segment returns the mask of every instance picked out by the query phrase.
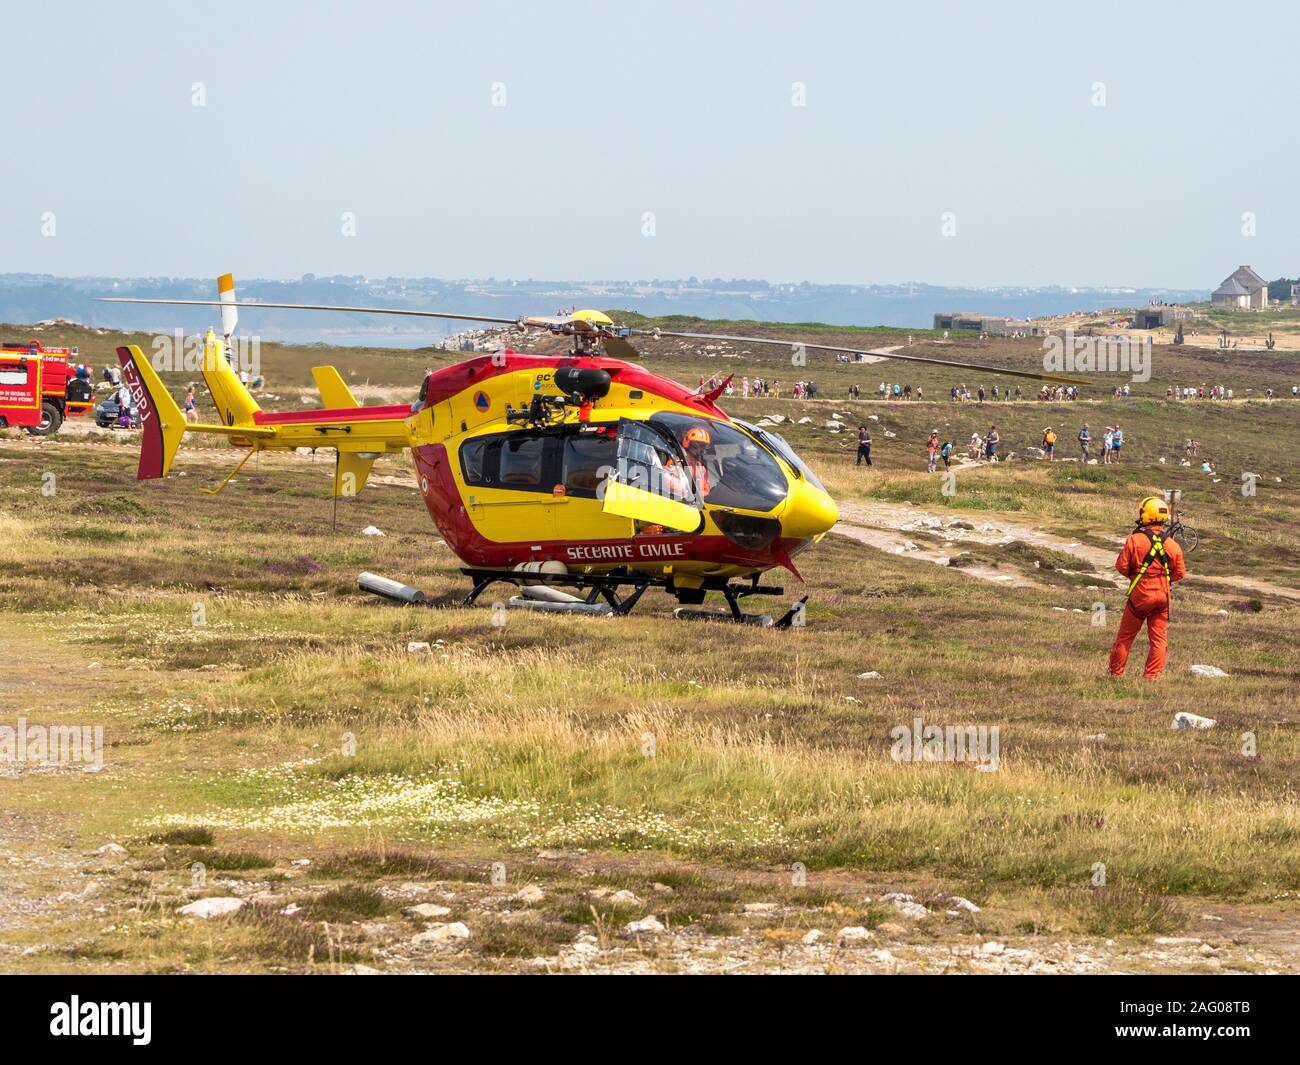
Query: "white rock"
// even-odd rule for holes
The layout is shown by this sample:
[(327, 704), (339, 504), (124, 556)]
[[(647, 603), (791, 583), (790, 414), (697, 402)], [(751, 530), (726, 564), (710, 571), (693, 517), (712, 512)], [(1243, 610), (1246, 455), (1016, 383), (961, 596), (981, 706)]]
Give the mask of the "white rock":
[(930, 914), (927, 908), (923, 905), (910, 900), (894, 899), (894, 906), (901, 915), (910, 919), (919, 920), (927, 918)]
[(523, 887), (513, 896), (515, 900), (529, 904), (535, 904), (541, 902), (544, 897), (544, 892), (537, 884), (530, 884)]
[(609, 896), (609, 902), (616, 905), (637, 906), (642, 905), (642, 900), (633, 892), (626, 889), (622, 889)]
[(950, 900), (952, 904), (960, 909), (975, 913), (981, 912), (981, 908), (969, 900), (959, 896), (951, 896)]
[(407, 651), (409, 654), (426, 653), (431, 653), (432, 648), (429, 642), (412, 641), (407, 644)]
[(870, 421), (879, 422), (879, 417), (875, 415), (869, 415), (868, 417)]
[(386, 535), (375, 526), (372, 525), (365, 528), (361, 531), (361, 535), (375, 537), (382, 537)]
[(434, 926), (423, 932), (416, 934), (409, 942), (414, 946), (440, 946), (470, 938), (471, 933), (467, 926), (460, 922), (454, 922)]
[(858, 679), (883, 679), (882, 674), (873, 670), (871, 670), (858, 674)]
[(296, 903), (290, 903), (279, 911), (280, 915), (287, 916), (293, 916), (301, 911), (302, 907)]
[(983, 944), (980, 949), (981, 953), (987, 955), (999, 955), (1005, 952), (1005, 948), (1004, 944), (995, 941), (991, 941)]
[(652, 883), (652, 888), (656, 893), (665, 894), (673, 894), (674, 890), (670, 885), (658, 882)]
[(897, 434), (886, 429), (884, 434), (886, 438), (896, 438)]
[(1184, 711), (1176, 714), (1171, 727), (1175, 730), (1184, 730), (1191, 729), (1204, 730), (1212, 728), (1217, 724), (1217, 720), (1204, 717)]
[(1088, 742), (1102, 742), (1106, 740), (1107, 734), (1103, 732), (1086, 736), (1085, 739)]
[(101, 857), (112, 860), (124, 860), (128, 855), (127, 850), (117, 843), (111, 842), (102, 846), (95, 851), (95, 854)]
[(1227, 673), (1218, 667), (1212, 665), (1200, 664), (1193, 664), (1190, 668), (1190, 672), (1194, 675), (1211, 678), (1229, 677)]
[(836, 938), (839, 943), (857, 943), (869, 941), (875, 936), (870, 930), (861, 926), (849, 926), (840, 929)]
[(244, 899), (233, 897), (208, 897), (196, 901), (180, 908), (177, 912), (184, 915), (207, 919), (231, 914), (243, 908), (247, 904)]
[(801, 942), (805, 945), (814, 945), (824, 938), (824, 933), (817, 929), (812, 929), (802, 938)]
[(797, 420), (799, 424), (809, 424), (814, 420), (810, 417), (805, 416)]
[(404, 912), (408, 915), (424, 919), (432, 919), (449, 915), (451, 911), (448, 907), (430, 903), (422, 903), (407, 908)]
[(872, 956), (875, 960), (889, 963), (896, 962), (897, 958), (889, 950), (881, 948), (873, 951)]
[(624, 926), (624, 930), (627, 934), (632, 935), (643, 933), (650, 934), (657, 934), (665, 931), (665, 927), (655, 915), (649, 915), (639, 920), (630, 922)]
[(760, 914), (773, 912), (779, 910), (779, 904), (775, 902), (753, 902), (744, 904), (743, 908), (743, 912), (749, 914)]
[(592, 955), (600, 952), (600, 947), (598, 939), (589, 933), (584, 932), (579, 935), (569, 949), (573, 953), (581, 955)]

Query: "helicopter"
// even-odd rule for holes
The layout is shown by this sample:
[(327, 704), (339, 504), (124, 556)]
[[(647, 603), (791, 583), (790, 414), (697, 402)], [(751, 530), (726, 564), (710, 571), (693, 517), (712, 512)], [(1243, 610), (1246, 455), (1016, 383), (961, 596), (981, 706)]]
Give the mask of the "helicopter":
[[(219, 434), (247, 452), (217, 492), (260, 450), (335, 449), (334, 498), (358, 494), (380, 455), (411, 450), (420, 491), (433, 523), (474, 584), (460, 604), (469, 607), (494, 582), (523, 586), (512, 606), (627, 615), (649, 587), (661, 588), (679, 601), (675, 614), (781, 627), (801, 623), (807, 595), (777, 619), (743, 612), (739, 600), (752, 595), (784, 595), (784, 588), (761, 584), (764, 573), (781, 567), (803, 581), (794, 559), (822, 539), (838, 520), (838, 507), (811, 468), (779, 434), (729, 416), (716, 404), (729, 382), (693, 390), (632, 362), (635, 336), (720, 340), (854, 354), (854, 349), (752, 337), (736, 337), (625, 327), (595, 309), (550, 316), (507, 318), (422, 310), (236, 301), (232, 275), (219, 277), (217, 301), (105, 297), (102, 301), (221, 307), (222, 337), (207, 331), (201, 370), (221, 421), (189, 424), (138, 345), (118, 347), (123, 377), (140, 409), (142, 441), (138, 480), (168, 476), (184, 433)], [(503, 349), (426, 373), (414, 403), (363, 407), (332, 365), (311, 368), (323, 408), (280, 412), (262, 411), (227, 357), (240, 311), (259, 308), (403, 315), (525, 327), (572, 338), (572, 351), (562, 355), (531, 355)], [(900, 359), (1040, 379), (1065, 379), (919, 356), (893, 355)], [(723, 595), (726, 613), (698, 610), (710, 591)]]

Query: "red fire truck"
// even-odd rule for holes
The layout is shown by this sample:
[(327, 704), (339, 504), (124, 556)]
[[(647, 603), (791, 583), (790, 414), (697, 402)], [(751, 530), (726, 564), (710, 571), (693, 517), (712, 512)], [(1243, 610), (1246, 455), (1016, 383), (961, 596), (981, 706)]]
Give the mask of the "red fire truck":
[(41, 423), (43, 401), (42, 392), (42, 360), (0, 352), (0, 426), (35, 427)]
[[(81, 416), (94, 408), (93, 382), (76, 378), (77, 347), (45, 347), (35, 340), (22, 343), (0, 342), (0, 358), (6, 365), (17, 364), (23, 360), (39, 365), (34, 370), (40, 381), (40, 401), (37, 407), (38, 415), (34, 422), (17, 420), (18, 414), (11, 418), (5, 400), (0, 399), (0, 417), (6, 417), (9, 425), (26, 425), (28, 432), (34, 435), (51, 435), (57, 432), (65, 418)], [(17, 380), (20, 370), (14, 369), (8, 372)], [(26, 386), (13, 385), (16, 395)], [(0, 392), (8, 386), (0, 385)]]

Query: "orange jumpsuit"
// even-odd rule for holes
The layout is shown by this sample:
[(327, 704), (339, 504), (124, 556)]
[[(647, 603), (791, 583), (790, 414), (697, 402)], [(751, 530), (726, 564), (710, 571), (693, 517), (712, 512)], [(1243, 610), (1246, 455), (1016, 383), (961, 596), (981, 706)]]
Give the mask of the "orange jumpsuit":
[[(1162, 560), (1158, 557), (1153, 560), (1129, 596), (1109, 660), (1109, 673), (1113, 676), (1123, 676), (1131, 645), (1145, 621), (1148, 630), (1149, 650), (1143, 676), (1149, 680), (1157, 679), (1165, 668), (1171, 584), (1185, 577), (1186, 570), (1182, 548), (1176, 541), (1162, 535), (1162, 542), (1169, 568), (1167, 576)], [(1138, 575), (1143, 561), (1151, 547), (1151, 538), (1144, 528), (1130, 534), (1116, 561), (1116, 570), (1131, 581)]]

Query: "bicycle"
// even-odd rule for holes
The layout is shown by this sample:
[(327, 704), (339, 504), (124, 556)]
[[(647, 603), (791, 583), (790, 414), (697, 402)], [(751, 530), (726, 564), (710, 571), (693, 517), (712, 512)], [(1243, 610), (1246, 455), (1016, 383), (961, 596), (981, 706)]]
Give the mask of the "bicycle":
[(1199, 543), (1199, 534), (1195, 528), (1185, 525), (1180, 518), (1175, 517), (1171, 522), (1167, 531), (1168, 536), (1178, 542), (1187, 553), (1195, 550)]

